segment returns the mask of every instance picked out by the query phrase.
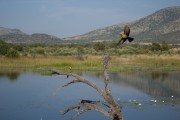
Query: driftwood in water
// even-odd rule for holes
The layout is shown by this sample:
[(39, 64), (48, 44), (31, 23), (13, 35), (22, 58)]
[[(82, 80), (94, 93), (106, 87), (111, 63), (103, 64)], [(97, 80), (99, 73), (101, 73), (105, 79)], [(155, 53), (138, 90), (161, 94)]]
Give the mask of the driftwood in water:
[(62, 110), (62, 115), (63, 115), (72, 110), (74, 110), (78, 113), (73, 117), (70, 119), (74, 119), (78, 116), (82, 114), (91, 110), (94, 110), (101, 113), (106, 116), (113, 120), (122, 120), (122, 114), (121, 109), (117, 102), (118, 101), (115, 101), (111, 93), (109, 85), (108, 65), (108, 59), (109, 59), (107, 55), (103, 55), (102, 62), (103, 62), (103, 66), (104, 78), (105, 91), (104, 91), (98, 86), (94, 83), (74, 73), (67, 73), (55, 70), (51, 70), (52, 73), (55, 74), (62, 75), (66, 75), (71, 76), (75, 78), (75, 80), (73, 80), (63, 86), (64, 87), (69, 85), (72, 84), (80, 82), (88, 85), (95, 89), (104, 99), (107, 102), (97, 101), (85, 100), (81, 100), (81, 102), (75, 105), (70, 107), (67, 109), (63, 111)]

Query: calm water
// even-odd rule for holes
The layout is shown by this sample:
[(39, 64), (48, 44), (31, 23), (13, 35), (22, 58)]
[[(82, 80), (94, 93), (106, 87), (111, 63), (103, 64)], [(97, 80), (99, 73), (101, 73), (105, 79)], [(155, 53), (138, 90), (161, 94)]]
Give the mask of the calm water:
[[(61, 86), (74, 78), (66, 78), (66, 76), (60, 76), (56, 75), (50, 76), (29, 72), (24, 72), (20, 73), (0, 73), (0, 120), (67, 120), (75, 114), (75, 112), (70, 112), (64, 116), (60, 115), (59, 111), (67, 108), (72, 105), (76, 104), (79, 100), (83, 99), (98, 100), (102, 100), (101, 96), (99, 96), (95, 90), (88, 86), (81, 83), (76, 84), (63, 88)], [(122, 107), (124, 120), (180, 120), (180, 72), (168, 72), (164, 73), (158, 72), (130, 72), (128, 73), (111, 73), (110, 75), (111, 81), (110, 85), (112, 94)], [(93, 111), (84, 114), (76, 119), (80, 120), (109, 120), (99, 113)], [(103, 88), (103, 77), (101, 74), (97, 74), (84, 72), (80, 75), (94, 82)], [(142, 104), (141, 106), (137, 104)]]

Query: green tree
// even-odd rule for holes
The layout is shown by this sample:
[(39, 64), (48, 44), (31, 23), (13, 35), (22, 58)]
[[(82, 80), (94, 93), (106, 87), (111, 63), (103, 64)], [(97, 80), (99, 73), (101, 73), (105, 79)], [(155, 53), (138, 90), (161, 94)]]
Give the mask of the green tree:
[(5, 42), (1, 40), (0, 41), (0, 55), (6, 55), (8, 50), (10, 49), (9, 45)]
[(164, 51), (168, 51), (169, 50), (169, 46), (164, 40), (161, 45), (161, 50)]
[(40, 54), (45, 55), (45, 52), (44, 48), (40, 47), (37, 47), (36, 52), (36, 53)]
[(104, 51), (105, 49), (105, 44), (102, 42), (96, 42), (94, 46), (94, 49), (97, 51)]
[(14, 45), (14, 47), (12, 47), (18, 51), (23, 51), (23, 45)]
[(78, 46), (77, 49), (77, 59), (82, 60), (83, 60), (83, 58), (84, 50), (82, 46)]
[(10, 48), (7, 52), (6, 57), (13, 58), (18, 58), (20, 56), (17, 50), (16, 50), (12, 48)]
[(161, 48), (160, 44), (156, 43), (152, 43), (151, 50), (153, 51), (157, 51), (161, 50)]

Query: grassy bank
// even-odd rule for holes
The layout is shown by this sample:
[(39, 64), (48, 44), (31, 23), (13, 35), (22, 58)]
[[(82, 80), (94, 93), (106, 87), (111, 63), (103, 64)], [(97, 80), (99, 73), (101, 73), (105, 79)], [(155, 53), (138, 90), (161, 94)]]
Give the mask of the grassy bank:
[[(76, 56), (45, 56), (27, 57), (13, 58), (0, 57), (0, 66), (1, 70), (6, 69), (4, 68), (13, 69), (18, 68), (24, 70), (29, 70), (36, 69), (36, 70), (40, 69), (44, 70), (51, 69), (58, 69), (66, 71), (69, 66), (71, 66), (73, 70), (102, 70), (101, 56), (93, 56), (87, 55), (86, 57), (85, 55), (83, 60), (79, 60)], [(110, 58), (110, 62), (109, 67), (110, 71), (123, 71), (142, 70), (161, 70), (165, 71), (180, 70), (180, 55), (167, 56), (163, 55), (158, 56), (158, 55), (124, 55), (120, 56), (111, 56)]]
[(170, 71), (175, 70), (179, 71), (180, 69), (180, 57), (179, 55), (169, 56), (163, 56), (165, 55), (159, 56), (155, 55), (151, 56), (143, 55), (137, 55), (135, 56), (128, 56), (118, 57), (114, 57), (112, 61), (111, 70), (115, 71), (119, 71), (136, 70), (155, 70)]

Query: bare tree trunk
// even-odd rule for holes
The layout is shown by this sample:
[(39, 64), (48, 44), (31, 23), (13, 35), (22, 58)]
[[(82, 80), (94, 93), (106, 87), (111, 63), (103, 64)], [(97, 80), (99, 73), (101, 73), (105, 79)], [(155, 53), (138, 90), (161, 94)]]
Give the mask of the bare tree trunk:
[(103, 65), (104, 79), (105, 91), (104, 91), (98, 86), (94, 83), (85, 79), (78, 75), (74, 73), (67, 73), (55, 70), (51, 70), (52, 73), (55, 74), (62, 75), (66, 75), (71, 76), (75, 78), (75, 80), (73, 80), (63, 86), (64, 87), (69, 85), (72, 84), (79, 82), (86, 84), (90, 86), (96, 90), (102, 96), (106, 102), (99, 101), (83, 100), (79, 103), (74, 106), (72, 106), (67, 109), (63, 111), (62, 112), (63, 115), (72, 110), (74, 110), (78, 113), (73, 117), (70, 119), (74, 119), (80, 115), (91, 110), (94, 110), (101, 113), (106, 116), (113, 120), (122, 120), (122, 114), (121, 109), (117, 102), (118, 101), (115, 101), (111, 93), (109, 83), (108, 66), (108, 64), (109, 56), (104, 54), (102, 58)]

